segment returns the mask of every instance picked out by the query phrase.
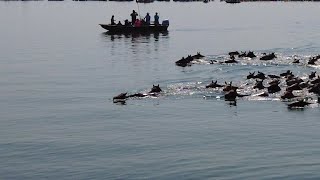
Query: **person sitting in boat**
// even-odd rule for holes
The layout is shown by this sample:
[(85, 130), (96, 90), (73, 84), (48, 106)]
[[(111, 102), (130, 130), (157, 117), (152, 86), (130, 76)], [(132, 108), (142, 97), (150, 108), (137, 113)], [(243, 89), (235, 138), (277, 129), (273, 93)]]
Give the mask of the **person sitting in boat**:
[(149, 14), (150, 13), (147, 13), (144, 19), (145, 19), (146, 24), (149, 25), (150, 23), (151, 18)]
[(115, 21), (114, 16), (113, 14), (111, 20), (111, 25), (115, 25)]
[(128, 20), (127, 18), (125, 21), (125, 25), (124, 23), (125, 26), (130, 26), (131, 25), (129, 21)]
[(154, 23), (155, 25), (159, 25), (159, 17), (157, 11), (154, 16)]
[(134, 24), (135, 27), (141, 27), (141, 21), (138, 19), (137, 18)]
[(138, 15), (135, 11), (134, 9), (133, 12), (129, 15), (131, 15), (132, 22), (131, 20), (132, 24), (133, 26), (136, 21), (136, 18)]
[(122, 24), (120, 20), (117, 25), (118, 26), (122, 26)]

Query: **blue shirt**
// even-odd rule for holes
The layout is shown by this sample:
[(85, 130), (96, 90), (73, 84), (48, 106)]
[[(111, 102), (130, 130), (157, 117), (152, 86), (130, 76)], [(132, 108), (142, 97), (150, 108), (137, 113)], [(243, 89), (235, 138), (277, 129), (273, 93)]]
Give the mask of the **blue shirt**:
[(146, 21), (146, 23), (150, 23), (150, 19), (151, 19), (150, 15), (146, 15), (145, 17)]
[(154, 16), (155, 22), (159, 22), (159, 16), (157, 15)]

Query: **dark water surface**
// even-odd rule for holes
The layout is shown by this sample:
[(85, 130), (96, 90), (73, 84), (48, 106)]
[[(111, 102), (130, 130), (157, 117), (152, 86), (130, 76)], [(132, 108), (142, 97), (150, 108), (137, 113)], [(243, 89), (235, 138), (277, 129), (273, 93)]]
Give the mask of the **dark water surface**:
[[(133, 2), (0, 2), (0, 140), (0, 179), (273, 179), (320, 179), (320, 159), (320, 111), (317, 105), (301, 110), (288, 110), (286, 104), (275, 98), (268, 100), (239, 99), (236, 107), (217, 97), (220, 92), (203, 88), (213, 79), (221, 82), (233, 80), (235, 84), (243, 83), (249, 71), (260, 71), (277, 74), (290, 68), (297, 75), (304, 76), (319, 68), (302, 65), (293, 65), (287, 60), (296, 55), (305, 59), (320, 52), (320, 42), (319, 3), (305, 2), (261, 2), (232, 5), (219, 2), (202, 3), (198, 2), (191, 3), (157, 2), (150, 4), (140, 4), (140, 12), (160, 13), (160, 19), (170, 18), (169, 33), (142, 36), (122, 35), (108, 35), (97, 24), (108, 22), (113, 13), (116, 20), (124, 20), (137, 5)], [(235, 65), (211, 65), (204, 62), (183, 68), (175, 66), (173, 62), (184, 56), (200, 51), (210, 59), (214, 59), (234, 50), (253, 50), (259, 53), (275, 51), (281, 58), (273, 63), (246, 62)], [(112, 104), (112, 97), (122, 92), (147, 92), (153, 84), (159, 84), (165, 92), (159, 97), (129, 100), (125, 105)]]

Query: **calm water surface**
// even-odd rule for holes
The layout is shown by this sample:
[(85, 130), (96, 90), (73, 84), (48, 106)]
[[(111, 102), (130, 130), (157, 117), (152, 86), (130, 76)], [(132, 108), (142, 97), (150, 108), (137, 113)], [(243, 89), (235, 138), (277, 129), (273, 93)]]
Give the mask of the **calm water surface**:
[[(242, 82), (250, 70), (278, 74), (288, 69), (302, 76), (319, 69), (305, 66), (295, 66), (288, 63), (276, 64), (260, 64), (218, 65), (199, 64), (184, 68), (175, 66), (173, 62), (184, 56), (200, 51), (208, 57), (213, 58), (234, 50), (253, 50), (257, 52), (275, 52), (285, 59), (295, 55), (306, 57), (320, 53), (320, 42), (319, 3), (305, 2), (262, 2), (231, 5), (216, 1), (206, 4), (199, 2), (190, 3), (158, 2), (150, 4), (140, 4), (140, 13), (160, 13), (160, 19), (170, 18), (169, 33), (143, 36), (108, 35), (97, 24), (107, 22), (114, 13), (116, 20), (125, 20), (137, 5), (133, 2), (0, 2), (0, 138), (0, 179), (320, 179), (320, 159), (320, 114), (319, 107), (311, 107), (301, 111), (289, 111), (286, 104), (277, 100), (263, 101), (238, 100), (236, 107), (214, 97), (203, 99), (204, 95), (217, 93), (204, 90), (203, 86), (212, 80)], [(122, 92), (147, 92), (153, 84), (160, 84), (164, 91), (161, 97), (131, 100), (125, 105), (112, 104), (112, 97)]]

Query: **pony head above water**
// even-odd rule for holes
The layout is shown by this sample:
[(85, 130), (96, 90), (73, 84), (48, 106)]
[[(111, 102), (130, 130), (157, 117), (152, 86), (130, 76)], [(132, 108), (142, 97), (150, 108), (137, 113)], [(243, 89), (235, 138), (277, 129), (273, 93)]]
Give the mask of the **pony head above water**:
[(219, 84), (218, 85), (216, 80), (215, 83), (212, 79), (212, 81), (208, 86), (207, 84), (206, 88), (212, 88), (223, 87), (223, 86)]
[(160, 89), (159, 83), (158, 85), (153, 85), (153, 86), (150, 92), (148, 93), (158, 93), (162, 91), (161, 87)]
[(239, 88), (235, 86), (232, 86), (232, 81), (229, 83), (225, 82), (225, 87), (224, 85), (223, 91), (227, 92), (228, 91), (234, 90), (235, 91)]

